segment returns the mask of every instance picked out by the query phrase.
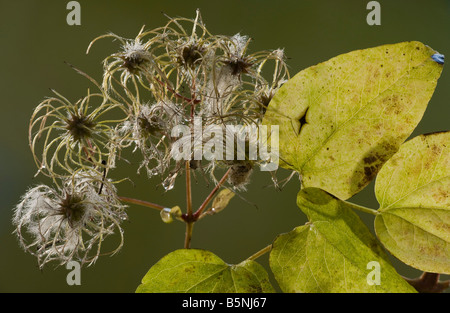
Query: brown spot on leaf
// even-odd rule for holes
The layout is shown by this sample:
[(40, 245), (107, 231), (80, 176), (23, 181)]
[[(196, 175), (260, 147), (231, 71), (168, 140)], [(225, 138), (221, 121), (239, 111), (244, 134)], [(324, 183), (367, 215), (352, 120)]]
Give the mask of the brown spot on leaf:
[(386, 97), (382, 100), (382, 101), (385, 108), (385, 114), (388, 115), (396, 115), (400, 114), (403, 109), (403, 106), (400, 97), (397, 95), (390, 95)]
[(364, 169), (364, 175), (369, 178), (372, 178), (375, 174), (375, 167), (371, 166), (365, 166)]
[(381, 72), (377, 69), (374, 69), (373, 73), (373, 77), (375, 78), (379, 77), (380, 73)]
[(376, 156), (372, 155), (367, 157), (366, 157), (363, 159), (364, 163), (369, 164), (371, 164), (378, 160), (378, 158)]
[(441, 152), (441, 147), (440, 147), (437, 145), (433, 145), (431, 148), (432, 153), (435, 155), (439, 155)]
[(437, 190), (436, 191), (432, 196), (436, 203), (440, 203), (444, 204), (448, 202), (450, 199), (450, 192), (442, 187)]

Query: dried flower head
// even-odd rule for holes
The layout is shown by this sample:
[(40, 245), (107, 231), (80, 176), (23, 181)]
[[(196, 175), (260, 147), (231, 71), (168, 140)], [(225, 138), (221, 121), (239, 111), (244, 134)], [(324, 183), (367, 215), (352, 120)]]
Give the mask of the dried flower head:
[[(289, 78), (283, 50), (265, 51), (249, 53), (250, 37), (239, 34), (228, 36), (211, 34), (204, 24), (199, 9), (194, 18), (170, 18), (166, 26), (147, 31), (142, 28), (134, 40), (123, 38), (113, 34), (108, 34), (97, 38), (111, 37), (121, 42), (122, 50), (106, 58), (103, 88), (129, 108), (129, 117), (121, 126), (122, 141), (124, 146), (134, 144), (135, 148), (141, 151), (143, 158), (140, 168), (145, 167), (149, 176), (160, 175), (164, 185), (171, 188), (179, 171), (183, 171), (185, 167), (179, 162), (174, 162), (170, 153), (174, 140), (187, 140), (193, 145), (205, 143), (205, 138), (194, 138), (193, 133), (182, 138), (172, 138), (171, 131), (175, 126), (181, 124), (193, 129), (195, 118), (203, 121), (202, 132), (206, 132), (211, 128), (229, 125), (259, 125), (262, 120), (267, 104), (284, 81)], [(213, 169), (217, 160), (212, 159), (206, 168)], [(272, 80), (265, 80), (263, 72), (268, 72)], [(190, 158), (194, 166), (201, 160)], [(141, 103), (155, 103), (150, 105)]]
[(162, 175), (168, 170), (172, 161), (169, 154), (170, 149), (173, 139), (171, 136), (171, 131), (173, 127), (183, 122), (184, 114), (183, 109), (179, 107), (174, 103), (169, 100), (159, 102), (151, 105), (143, 104), (138, 106), (136, 112), (125, 121), (120, 128), (122, 136), (122, 145), (127, 146), (134, 145), (134, 150), (140, 150), (142, 159), (138, 172), (143, 166), (146, 170), (149, 177), (156, 175)]
[(162, 68), (167, 64), (169, 58), (165, 51), (164, 35), (160, 33), (162, 28), (149, 31), (144, 31), (144, 27), (142, 27), (135, 39), (127, 39), (112, 33), (97, 37), (90, 44), (87, 50), (87, 54), (97, 40), (105, 38), (112, 38), (119, 41), (121, 45), (121, 50), (105, 58), (103, 62), (104, 68), (104, 74), (102, 86), (104, 91), (109, 95), (127, 104), (131, 107), (137, 102), (141, 101), (141, 94), (148, 92), (159, 99), (163, 97), (164, 93), (164, 84), (171, 84)]
[[(207, 29), (202, 20), (199, 9), (196, 12), (196, 18), (193, 20), (185, 18), (169, 18), (169, 21), (164, 28), (163, 37), (166, 38), (166, 50), (168, 55), (170, 56), (174, 66), (181, 67), (181, 69), (186, 74), (203, 71), (202, 67), (207, 65), (208, 62), (213, 53), (214, 48), (214, 44), (211, 40), (212, 36)], [(187, 28), (192, 25), (189, 30)]]
[[(15, 232), (22, 247), (37, 258), (40, 269), (48, 262), (55, 260), (63, 264), (73, 260), (89, 265), (95, 262), (100, 255), (116, 253), (123, 246), (123, 232), (120, 226), (121, 222), (126, 218), (125, 208), (120, 202), (117, 197), (115, 188), (109, 181), (102, 179), (100, 173), (90, 172), (79, 172), (70, 179), (65, 180), (63, 186), (57, 189), (42, 185), (32, 188), (26, 192), (21, 201), (15, 208), (13, 223), (16, 228)], [(120, 235), (120, 241), (117, 247), (107, 254), (101, 251), (103, 239), (116, 232)]]
[(123, 48), (124, 49), (123, 53), (117, 56), (124, 61), (120, 66), (126, 71), (131, 74), (135, 74), (146, 67), (151, 61), (151, 57), (150, 53), (145, 49), (147, 48), (138, 41), (133, 42), (126, 42)]
[[(228, 36), (211, 34), (203, 22), (198, 9), (195, 18), (170, 18), (165, 26), (146, 31), (142, 28), (134, 39), (127, 39), (111, 33), (95, 38), (88, 47), (88, 52), (97, 40), (107, 37), (119, 41), (120, 49), (103, 60), (104, 73), (101, 85), (80, 70), (74, 69), (94, 84), (99, 92), (89, 94), (74, 103), (58, 93), (39, 104), (32, 115), (29, 127), (29, 143), (39, 172), (51, 177), (56, 187), (42, 185), (29, 189), (15, 208), (13, 221), (20, 244), (27, 251), (36, 256), (40, 267), (53, 260), (63, 264), (75, 259), (90, 266), (102, 254), (103, 240), (114, 233), (119, 233), (120, 243), (110, 253), (118, 252), (124, 242), (120, 225), (126, 215), (112, 182), (106, 178), (108, 170), (115, 166), (115, 161), (123, 149), (131, 147), (140, 152), (140, 169), (145, 168), (149, 177), (159, 175), (165, 190), (173, 189), (178, 174), (186, 170), (197, 169), (209, 171), (211, 179), (216, 182), (215, 168), (228, 170), (228, 183), (238, 190), (245, 190), (255, 166), (268, 162), (257, 153), (261, 147), (260, 132), (262, 119), (268, 104), (276, 92), (289, 77), (283, 49), (250, 53), (250, 37), (239, 34)], [(176, 145), (181, 144), (193, 149), (183, 149), (183, 159), (175, 157)], [(230, 138), (233, 143), (231, 150), (233, 157), (228, 156)], [(249, 126), (258, 133), (244, 133)], [(226, 136), (212, 135), (218, 130)]]
[(223, 62), (231, 71), (231, 75), (238, 76), (242, 73), (249, 74), (253, 65), (256, 60), (254, 56), (250, 55), (246, 55), (246, 51), (248, 46), (250, 42), (250, 38), (247, 36), (242, 36), (238, 33), (231, 37), (223, 40), (223, 47), (224, 51)]
[[(73, 103), (55, 91), (56, 96), (45, 100), (37, 106), (32, 116), (29, 127), (29, 143), (36, 163), (41, 173), (51, 177), (62, 177), (71, 176), (74, 171), (81, 169), (87, 169), (105, 166), (101, 163), (106, 161), (108, 167), (113, 167), (115, 156), (115, 146), (113, 138), (113, 128), (115, 123), (122, 120), (102, 119), (112, 110), (118, 108), (123, 113), (123, 105), (109, 101), (103, 93), (89, 94), (75, 103)], [(98, 106), (91, 108), (90, 104), (96, 98), (101, 100)]]
[(231, 165), (231, 169), (228, 180), (231, 185), (236, 188), (241, 190), (245, 190), (246, 185), (250, 182), (250, 177), (253, 170), (253, 162), (249, 161), (236, 161)]
[[(104, 38), (111, 38), (118, 41), (121, 46), (119, 50), (104, 59), (104, 76), (101, 88), (108, 101), (119, 103), (127, 111), (127, 118), (115, 128), (114, 139), (116, 150), (132, 146), (141, 152), (142, 158), (139, 169), (145, 168), (149, 176), (160, 175), (164, 186), (171, 188), (179, 172), (186, 168), (177, 160), (173, 160), (171, 153), (173, 143), (181, 138), (172, 137), (171, 132), (175, 126), (182, 125), (194, 129), (194, 120), (199, 119), (203, 122), (202, 132), (217, 126), (223, 128), (227, 125), (259, 125), (262, 120), (266, 107), (277, 90), (289, 77), (283, 50), (250, 52), (251, 37), (239, 34), (231, 36), (211, 34), (203, 22), (199, 9), (194, 18), (170, 17), (165, 26), (149, 30), (142, 28), (134, 39), (127, 39), (112, 33), (95, 38), (90, 44), (88, 51), (97, 40)], [(68, 124), (75, 142), (82, 143), (84, 138), (91, 137), (98, 122), (81, 116)], [(69, 153), (67, 158), (56, 158), (46, 163), (42, 162), (43, 166), (55, 166), (60, 163), (66, 168), (71, 169), (66, 163), (75, 163), (83, 166), (89, 158), (88, 153), (99, 151), (97, 147), (91, 148), (84, 143), (81, 148), (86, 152), (75, 152), (76, 162), (72, 162), (73, 153)], [(197, 138), (192, 134), (183, 139), (195, 145), (205, 145), (206, 138)], [(206, 169), (214, 169), (218, 159), (207, 160)], [(190, 156), (190, 160), (195, 168), (201, 161)], [(265, 75), (270, 75), (272, 79), (266, 80)], [(97, 156), (97, 163), (104, 158)]]

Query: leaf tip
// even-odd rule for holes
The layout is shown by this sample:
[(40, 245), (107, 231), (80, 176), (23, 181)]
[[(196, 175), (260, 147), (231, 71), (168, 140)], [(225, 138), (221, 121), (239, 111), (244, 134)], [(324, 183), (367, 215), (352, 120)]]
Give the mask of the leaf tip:
[(431, 57), (433, 60), (439, 64), (443, 65), (444, 63), (445, 56), (441, 54), (437, 53), (436, 53), (431, 56)]

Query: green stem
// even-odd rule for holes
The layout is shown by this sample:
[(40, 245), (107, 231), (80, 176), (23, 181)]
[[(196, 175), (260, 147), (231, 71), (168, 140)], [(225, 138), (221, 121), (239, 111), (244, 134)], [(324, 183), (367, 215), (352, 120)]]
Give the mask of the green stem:
[(362, 212), (377, 216), (376, 215), (380, 213), (376, 210), (359, 205), (349, 202), (345, 201), (343, 201), (353, 208)]
[(272, 244), (269, 245), (255, 253), (246, 259), (249, 260), (254, 260), (268, 252), (270, 252), (272, 248)]

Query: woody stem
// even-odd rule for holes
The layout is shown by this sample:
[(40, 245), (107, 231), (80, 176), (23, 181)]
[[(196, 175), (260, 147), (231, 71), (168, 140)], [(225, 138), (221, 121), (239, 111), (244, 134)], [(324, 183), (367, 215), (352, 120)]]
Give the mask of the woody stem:
[(121, 201), (135, 204), (151, 208), (156, 209), (160, 211), (164, 209), (166, 207), (157, 204), (141, 200), (127, 197), (119, 197), (119, 201), (120, 199)]
[(186, 222), (186, 229), (185, 238), (184, 247), (185, 249), (189, 249), (190, 247), (192, 236), (193, 229), (194, 223), (193, 221), (188, 221), (190, 222)]
[(194, 221), (192, 211), (192, 203), (191, 184), (190, 169), (190, 165), (189, 161), (185, 161), (186, 183), (186, 199), (187, 205), (186, 203), (187, 210), (186, 214), (183, 215), (183, 219), (186, 223), (186, 227), (184, 247), (185, 249), (189, 249), (190, 247), (191, 240), (192, 236), (193, 225)]
[(190, 165), (189, 161), (187, 161), (185, 162), (186, 182), (186, 196), (187, 216), (192, 216), (192, 203), (191, 184), (190, 169)]

